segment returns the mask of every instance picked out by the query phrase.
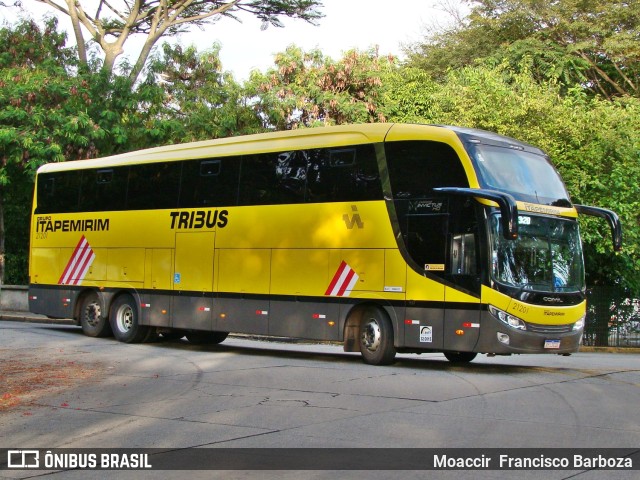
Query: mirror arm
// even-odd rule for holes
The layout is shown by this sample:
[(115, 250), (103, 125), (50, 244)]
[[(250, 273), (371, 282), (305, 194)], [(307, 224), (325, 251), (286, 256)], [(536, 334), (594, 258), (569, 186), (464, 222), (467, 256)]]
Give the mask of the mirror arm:
[(622, 251), (622, 228), (620, 220), (617, 214), (610, 210), (602, 208), (590, 206), (575, 204), (574, 206), (579, 214), (594, 216), (605, 219), (608, 223), (611, 229), (614, 251)]
[(443, 187), (441, 188), (434, 188), (434, 191), (447, 194), (481, 198), (498, 203), (501, 213), (501, 220), (504, 238), (508, 240), (514, 240), (518, 238), (518, 212), (516, 200), (509, 194), (493, 190), (453, 187)]

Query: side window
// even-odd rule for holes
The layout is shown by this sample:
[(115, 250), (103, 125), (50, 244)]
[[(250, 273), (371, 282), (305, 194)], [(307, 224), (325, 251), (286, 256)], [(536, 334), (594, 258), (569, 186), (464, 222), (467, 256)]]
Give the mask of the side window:
[(219, 159), (212, 159), (192, 160), (183, 162), (179, 204), (179, 208), (213, 207), (220, 206), (232, 206), (237, 204), (238, 185), (240, 166), (240, 157), (226, 157)]
[(325, 202), (380, 200), (383, 196), (375, 149), (372, 144), (329, 149), (315, 150), (309, 153), (310, 164), (308, 171), (308, 202)]
[(325, 149), (299, 150), (286, 152), (254, 155), (243, 157), (241, 177), (240, 205), (281, 204), (378, 200), (383, 198), (381, 183), (374, 145), (360, 145)]
[[(408, 141), (385, 143), (385, 148), (390, 184), (399, 226), (404, 245), (409, 256), (415, 263), (415, 268), (442, 275), (446, 274), (449, 255), (448, 238), (451, 225), (451, 207), (449, 199), (433, 192), (433, 188), (449, 186), (463, 187), (468, 185), (465, 172), (458, 157), (453, 148), (440, 142), (424, 141)], [(463, 245), (460, 237), (455, 251), (460, 254), (462, 246), (468, 247), (472, 241), (465, 237)]]
[(181, 170), (182, 162), (166, 162), (162, 163), (136, 165), (130, 167), (129, 176), (127, 202), (127, 208), (132, 210), (143, 209), (163, 209), (176, 208), (178, 200)]
[(252, 155), (243, 157), (241, 171), (241, 184), (239, 205), (291, 204), (304, 202), (306, 185), (307, 171), (309, 160), (307, 151), (290, 151), (292, 152), (272, 153)]
[(103, 169), (87, 170), (83, 172), (80, 196), (80, 208), (84, 211), (112, 211), (123, 210), (125, 206), (128, 176), (128, 167), (118, 167)]
[(83, 172), (79, 171), (72, 171), (68, 172), (62, 172), (41, 174), (38, 178), (38, 202), (36, 213), (42, 214), (47, 213), (66, 213), (79, 211), (79, 198), (81, 182)]
[(468, 187), (468, 181), (460, 160), (453, 148), (444, 143), (429, 141), (409, 141), (405, 142), (390, 142), (385, 144), (385, 150), (393, 198), (425, 198), (433, 195), (433, 188), (440, 187)]

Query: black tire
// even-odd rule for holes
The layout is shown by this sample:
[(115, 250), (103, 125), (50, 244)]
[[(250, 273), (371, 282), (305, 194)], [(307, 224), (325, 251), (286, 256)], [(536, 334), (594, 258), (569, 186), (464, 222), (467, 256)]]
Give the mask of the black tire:
[(186, 337), (189, 342), (193, 344), (201, 345), (208, 344), (218, 344), (224, 341), (228, 337), (228, 332), (219, 332), (215, 331), (211, 332), (207, 331), (190, 331), (186, 333)]
[(125, 294), (116, 298), (111, 307), (110, 314), (110, 322), (113, 333), (116, 339), (125, 343), (140, 343), (149, 340), (152, 335), (151, 327), (140, 325), (139, 320), (139, 314), (136, 302), (131, 295)]
[(376, 307), (369, 307), (363, 311), (359, 332), (359, 341), (360, 349), (364, 362), (373, 365), (387, 365), (393, 363), (396, 353), (394, 346), (393, 328), (390, 320), (386, 312)]
[(103, 306), (96, 292), (91, 292), (82, 299), (80, 310), (80, 323), (83, 333), (90, 337), (107, 337), (112, 335), (112, 331), (107, 316), (103, 314)]
[(474, 352), (453, 352), (447, 351), (449, 352), (443, 352), (446, 358), (452, 363), (468, 363), (472, 361), (478, 354)]

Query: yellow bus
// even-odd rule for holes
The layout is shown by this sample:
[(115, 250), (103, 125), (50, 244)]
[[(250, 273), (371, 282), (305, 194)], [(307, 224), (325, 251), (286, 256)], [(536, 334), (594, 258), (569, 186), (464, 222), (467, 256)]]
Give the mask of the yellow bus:
[(73, 318), (89, 337), (113, 335), (122, 342), (143, 342), (158, 335), (201, 343), (220, 343), (230, 332), (342, 342), (346, 351), (360, 351), (367, 364), (390, 364), (398, 352), (442, 352), (452, 362), (470, 362), (477, 354), (502, 355), (528, 353), (568, 354), (578, 350), (586, 313), (584, 266), (577, 214), (597, 215), (609, 220), (615, 249), (621, 249), (621, 226), (612, 211), (572, 204), (561, 178), (541, 149), (485, 131), (445, 126), (393, 124), (366, 124), (280, 132), (161, 147), (104, 158), (42, 165), (37, 174), (31, 225), (29, 310), (52, 317)]

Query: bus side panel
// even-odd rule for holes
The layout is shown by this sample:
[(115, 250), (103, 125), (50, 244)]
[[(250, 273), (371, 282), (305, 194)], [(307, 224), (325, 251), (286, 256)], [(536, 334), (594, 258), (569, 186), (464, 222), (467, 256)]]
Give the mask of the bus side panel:
[(271, 284), (270, 294), (275, 295), (294, 295), (319, 296), (323, 295), (330, 281), (329, 272), (329, 249), (274, 249), (272, 253)]
[(173, 276), (173, 251), (169, 249), (147, 249), (145, 257), (145, 278), (144, 285), (146, 289), (159, 290), (167, 291), (172, 289), (174, 277)]
[(342, 262), (346, 262), (346, 268), (353, 270), (358, 277), (352, 288), (354, 292), (358, 291), (367, 292), (383, 292), (384, 288), (385, 273), (384, 268), (384, 258), (385, 250), (381, 249), (342, 249), (340, 250), (332, 250), (329, 266), (331, 279), (338, 273)]
[(405, 323), (404, 344), (403, 346), (409, 348), (441, 350), (443, 348), (444, 328), (444, 302), (430, 302), (426, 304), (407, 307)]
[(212, 317), (213, 305), (213, 300), (211, 296), (197, 295), (187, 295), (179, 294), (173, 296), (171, 309), (172, 317), (171, 325), (173, 328), (184, 329), (203, 330), (208, 331), (213, 329)]
[(446, 306), (445, 315), (444, 344), (443, 349), (449, 351), (469, 352), (474, 350), (478, 342), (480, 331), (480, 324), (481, 304), (479, 300), (450, 287), (445, 287), (445, 298)]
[(272, 300), (269, 327), (269, 335), (320, 340), (338, 341), (340, 337), (339, 320), (340, 309), (338, 303), (295, 301), (288, 300)]
[(159, 327), (167, 327), (171, 326), (171, 312), (172, 296), (165, 293), (152, 293), (146, 292), (140, 295), (140, 302), (141, 324)]
[(244, 333), (260, 335), (268, 335), (269, 331), (270, 305), (270, 301), (268, 296), (254, 296), (247, 298), (241, 294), (237, 294), (221, 293), (214, 302), (213, 315), (213, 330), (227, 332)]
[(74, 300), (76, 293), (69, 289), (62, 287), (47, 287), (31, 284), (29, 287), (29, 311), (33, 313), (45, 315), (54, 318), (73, 318), (72, 301)]
[(242, 249), (218, 249), (217, 281), (217, 291), (222, 292), (246, 294), (262, 294), (266, 295), (270, 293), (271, 255), (271, 249)]
[(107, 277), (107, 282), (122, 282), (127, 283), (131, 282), (136, 283), (140, 281), (141, 285), (144, 281), (145, 253), (145, 249), (141, 248), (108, 248)]
[(65, 265), (63, 262), (68, 261), (63, 259), (70, 257), (73, 251), (73, 248), (31, 248), (31, 272), (32, 270), (31, 282), (37, 284), (57, 284)]

